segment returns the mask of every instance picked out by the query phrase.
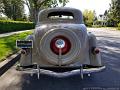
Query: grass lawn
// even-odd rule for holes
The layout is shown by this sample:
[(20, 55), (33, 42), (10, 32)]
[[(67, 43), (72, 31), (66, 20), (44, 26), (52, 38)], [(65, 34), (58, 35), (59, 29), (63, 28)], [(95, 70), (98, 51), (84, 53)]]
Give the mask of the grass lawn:
[(19, 40), (25, 39), (26, 36), (33, 33), (31, 32), (33, 31), (27, 31), (29, 32), (25, 32), (17, 34), (11, 35), (12, 36), (2, 37), (0, 39), (0, 61), (2, 61), (6, 59), (6, 57), (10, 56), (12, 54), (17, 52), (18, 50), (16, 47), (16, 40), (20, 39)]

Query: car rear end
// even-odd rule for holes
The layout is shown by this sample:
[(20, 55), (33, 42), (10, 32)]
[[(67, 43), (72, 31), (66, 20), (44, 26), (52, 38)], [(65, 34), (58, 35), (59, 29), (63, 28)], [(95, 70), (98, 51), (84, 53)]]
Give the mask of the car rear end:
[(45, 69), (55, 71), (59, 71), (57, 72), (64, 71), (62, 72), (72, 70), (79, 69), (81, 73), (81, 76), (82, 78), (84, 73), (98, 72), (104, 69), (105, 68), (102, 64), (101, 62), (101, 58), (99, 49), (97, 53), (96, 37), (92, 34), (87, 32), (86, 26), (83, 23), (83, 18), (82, 14), (79, 10), (75, 9), (67, 8), (57, 8), (55, 9), (50, 9), (41, 11), (39, 14), (38, 25), (37, 23), (36, 28), (34, 31), (33, 35), (28, 36), (26, 39), (27, 40), (32, 40), (33, 42), (33, 48), (30, 50), (33, 52), (29, 52), (26, 54), (22, 54), (20, 62), (20, 66), (25, 69), (26, 68), (33, 68), (37, 69), (38, 72), (38, 74), (40, 69)]

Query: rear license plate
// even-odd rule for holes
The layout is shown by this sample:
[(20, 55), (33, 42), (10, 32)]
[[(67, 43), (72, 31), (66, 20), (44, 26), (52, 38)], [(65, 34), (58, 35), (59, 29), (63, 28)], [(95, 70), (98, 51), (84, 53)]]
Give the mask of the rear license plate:
[(31, 40), (16, 40), (16, 47), (19, 48), (33, 48), (33, 41)]

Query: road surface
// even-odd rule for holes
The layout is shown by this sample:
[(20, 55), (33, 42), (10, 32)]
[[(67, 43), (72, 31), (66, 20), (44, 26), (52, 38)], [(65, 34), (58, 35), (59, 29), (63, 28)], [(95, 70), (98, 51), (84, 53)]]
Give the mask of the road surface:
[(56, 75), (52, 72), (46, 71), (42, 71), (41, 76), (40, 74), (40, 79), (38, 80), (36, 75), (33, 75), (32, 77), (28, 74), (22, 73), (15, 70), (15, 65), (4, 74), (0, 77), (0, 90), (120, 90), (120, 31), (111, 30), (105, 29), (92, 29), (92, 28), (87, 31), (90, 31), (96, 35), (98, 40), (98, 45), (101, 49), (102, 53), (102, 60), (104, 64), (107, 67), (105, 71), (98, 73), (93, 74), (91, 75), (93, 76), (89, 77), (86, 75), (85, 75), (83, 80), (81, 79), (80, 74), (79, 72), (70, 72), (63, 74)]

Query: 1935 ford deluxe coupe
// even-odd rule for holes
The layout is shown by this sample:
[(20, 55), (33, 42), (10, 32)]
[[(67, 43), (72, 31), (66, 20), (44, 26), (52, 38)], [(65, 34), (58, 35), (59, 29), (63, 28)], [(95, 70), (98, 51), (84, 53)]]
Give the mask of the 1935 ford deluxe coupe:
[(25, 40), (18, 40), (17, 43), (17, 47), (20, 47), (21, 49), (20, 68), (23, 68), (20, 70), (27, 70), (28, 68), (35, 69), (38, 71), (38, 75), (39, 77), (40, 69), (44, 69), (51, 70), (57, 72), (63, 72), (78, 69), (80, 70), (81, 76), (83, 79), (83, 74), (90, 74), (90, 73), (102, 71), (102, 70), (106, 67), (102, 65), (100, 51), (97, 46), (96, 43), (96, 36), (89, 32), (87, 34), (87, 29), (85, 25), (84, 26), (83, 17), (81, 11), (71, 8), (49, 8), (51, 9), (46, 9), (39, 12), (38, 17), (38, 21), (35, 29), (32, 35), (27, 36)]

